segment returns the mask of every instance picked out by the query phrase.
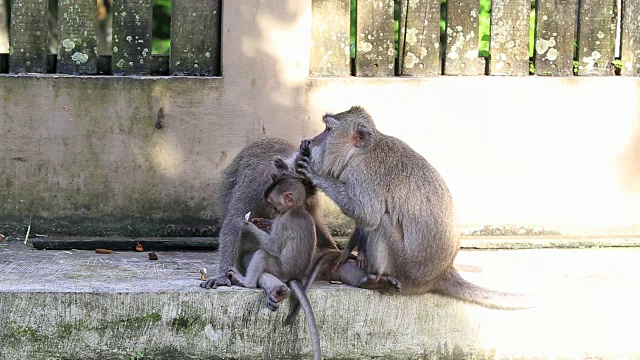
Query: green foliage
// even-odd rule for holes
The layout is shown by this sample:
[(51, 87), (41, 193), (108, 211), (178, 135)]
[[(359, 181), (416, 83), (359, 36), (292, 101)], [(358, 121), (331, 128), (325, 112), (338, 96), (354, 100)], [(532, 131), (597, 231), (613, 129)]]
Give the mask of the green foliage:
[(479, 28), (478, 32), (479, 40), (478, 49), (480, 54), (489, 54), (490, 46), (490, 22), (491, 0), (480, 0), (479, 4), (479, 10), (480, 12), (478, 22), (479, 20)]
[(153, 0), (153, 6), (152, 45), (152, 54), (169, 54), (170, 50), (170, 37), (171, 15), (171, 0)]
[(576, 60), (574, 60), (573, 63), (573, 73), (574, 75), (578, 75), (579, 69), (579, 62)]
[(615, 59), (617, 60), (613, 60), (611, 64), (613, 65), (616, 70), (620, 70), (622, 68), (623, 64), (623, 62), (619, 59)]
[(529, 73), (530, 75), (534, 75), (536, 71), (534, 63), (531, 59), (529, 62)]
[(357, 8), (356, 4), (356, 0), (351, 0), (350, 7), (350, 55), (352, 59), (355, 59), (356, 53), (356, 28), (357, 14), (356, 12)]
[(533, 0), (531, 4), (530, 20), (529, 37), (529, 57), (534, 57), (535, 37), (536, 22), (535, 9), (535, 0)]

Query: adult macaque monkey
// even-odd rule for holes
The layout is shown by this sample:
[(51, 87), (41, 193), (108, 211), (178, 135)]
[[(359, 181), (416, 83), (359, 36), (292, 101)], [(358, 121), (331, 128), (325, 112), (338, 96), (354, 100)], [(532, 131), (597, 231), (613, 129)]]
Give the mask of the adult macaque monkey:
[(355, 106), (345, 112), (325, 115), (323, 120), (327, 128), (312, 140), (304, 140), (301, 145), (301, 152), (310, 152), (310, 156), (301, 158), (296, 165), (297, 171), (329, 196), (346, 215), (354, 219), (359, 229), (366, 234), (366, 264), (368, 273), (396, 277), (402, 284), (402, 294), (417, 294), (435, 292), (494, 308), (521, 308), (530, 306), (524, 296), (494, 291), (474, 285), (463, 279), (455, 269), (453, 263), (460, 246), (454, 207), (449, 189), (440, 174), (420, 155), (399, 139), (384, 134), (377, 130), (372, 118), (363, 108)]

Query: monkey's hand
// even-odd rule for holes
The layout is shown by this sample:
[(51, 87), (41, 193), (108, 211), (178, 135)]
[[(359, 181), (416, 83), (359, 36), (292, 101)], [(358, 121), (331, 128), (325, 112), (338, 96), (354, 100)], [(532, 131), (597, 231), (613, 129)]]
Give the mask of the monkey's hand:
[(353, 256), (348, 248), (344, 248), (346, 249), (343, 249), (339, 256), (336, 258), (335, 263), (332, 269), (332, 272), (336, 272), (340, 266), (341, 265), (345, 263), (349, 258), (353, 258)]
[(311, 169), (309, 157), (303, 155), (296, 163), (296, 172), (305, 178), (309, 181), (315, 186), (315, 179), (317, 178), (317, 174)]
[(311, 155), (310, 145), (312, 140), (308, 139), (304, 139), (303, 141), (302, 139), (299, 149), (299, 154), (304, 157), (310, 157)]
[(359, 268), (364, 269), (366, 269), (367, 265), (367, 262), (366, 251), (364, 247), (358, 249), (357, 259), (356, 260), (356, 264)]
[(229, 278), (226, 274), (221, 275), (212, 277), (207, 280), (202, 282), (199, 286), (206, 289), (214, 289), (220, 286), (231, 286), (231, 282)]
[(262, 218), (254, 218), (249, 221), (253, 224), (259, 229), (263, 231), (268, 233), (271, 232), (271, 229), (273, 221), (271, 220), (266, 219)]

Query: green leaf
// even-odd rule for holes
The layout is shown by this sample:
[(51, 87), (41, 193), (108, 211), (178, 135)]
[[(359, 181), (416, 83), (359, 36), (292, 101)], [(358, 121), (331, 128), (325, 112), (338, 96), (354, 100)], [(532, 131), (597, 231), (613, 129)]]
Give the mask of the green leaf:
[(490, 41), (490, 37), (491, 39), (490, 35), (486, 34), (482, 36), (481, 41)]

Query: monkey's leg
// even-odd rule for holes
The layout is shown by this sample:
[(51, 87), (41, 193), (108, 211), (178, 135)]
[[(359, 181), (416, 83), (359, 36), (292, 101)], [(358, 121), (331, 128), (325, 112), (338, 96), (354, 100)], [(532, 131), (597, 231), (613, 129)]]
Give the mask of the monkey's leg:
[(367, 274), (366, 277), (362, 278), (357, 286), (361, 288), (380, 291), (387, 291), (393, 289), (400, 293), (402, 287), (400, 281), (393, 277), (388, 275), (383, 275)]
[(289, 288), (279, 279), (270, 273), (264, 272), (260, 277), (258, 281), (258, 285), (265, 291), (266, 297), (266, 304), (268, 308), (272, 311), (277, 311), (279, 307), (280, 303), (289, 297)]
[(240, 228), (236, 218), (231, 214), (224, 219), (219, 235), (219, 243), (220, 261), (218, 274), (213, 276), (208, 280), (201, 283), (200, 286), (207, 289), (215, 288), (219, 286), (231, 286), (231, 282), (227, 274), (227, 270), (229, 266), (233, 266), (236, 259), (237, 251), (238, 253)]
[(266, 266), (267, 258), (267, 254), (263, 251), (259, 249), (253, 256), (249, 265), (247, 269), (246, 276), (242, 276), (236, 268), (232, 266), (228, 268), (228, 275), (231, 279), (232, 282), (236, 283), (241, 286), (249, 288), (256, 288), (257, 286), (258, 280), (264, 272)]
[(356, 263), (352, 261), (348, 261), (341, 265), (336, 272), (332, 273), (331, 280), (340, 281), (348, 285), (371, 290), (382, 291), (387, 291), (394, 288), (397, 291), (401, 291), (401, 283), (396, 278), (386, 275), (379, 275), (369, 274), (364, 270), (358, 267)]
[[(239, 246), (240, 238), (240, 232), (244, 219), (245, 214), (256, 206), (256, 199), (262, 199), (260, 187), (255, 184), (252, 177), (243, 175), (239, 177), (239, 181), (231, 191), (231, 197), (228, 202), (228, 208), (219, 233), (219, 250), (220, 258), (218, 274), (201, 284), (200, 286), (207, 289), (219, 286), (231, 286), (230, 280), (226, 274), (228, 266), (234, 266)], [(247, 193), (249, 189), (254, 193)]]

